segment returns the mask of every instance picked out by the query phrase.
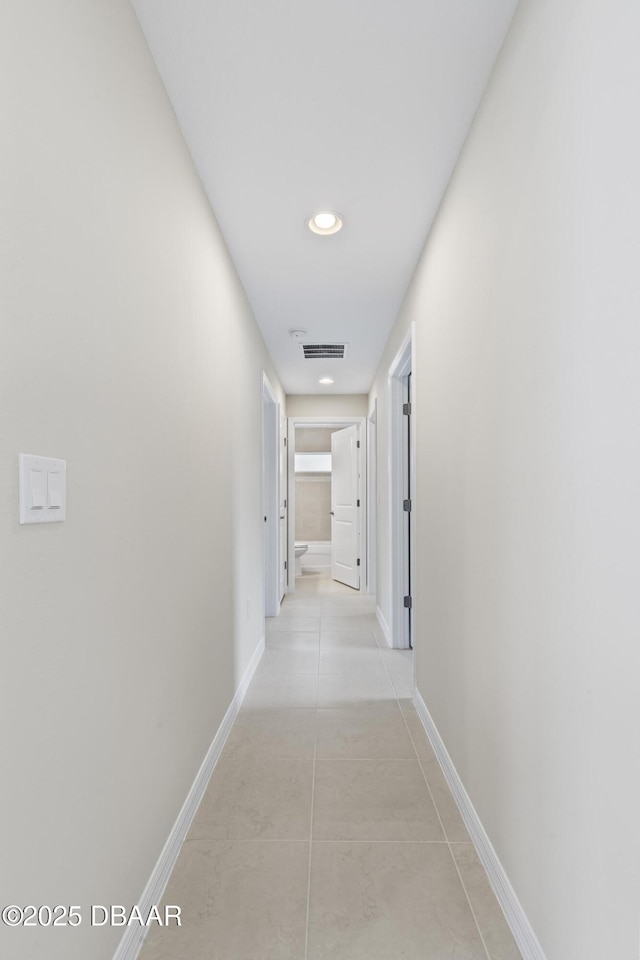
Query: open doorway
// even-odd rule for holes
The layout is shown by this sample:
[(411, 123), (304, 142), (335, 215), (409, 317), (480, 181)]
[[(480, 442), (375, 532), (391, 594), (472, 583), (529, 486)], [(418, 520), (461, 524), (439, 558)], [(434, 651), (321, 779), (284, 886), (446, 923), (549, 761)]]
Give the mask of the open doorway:
[(412, 374), (410, 369), (402, 378), (403, 394), (402, 414), (403, 418), (403, 444), (402, 455), (403, 471), (402, 482), (404, 527), (403, 532), (403, 602), (405, 647), (413, 650), (412, 623), (412, 607), (413, 603), (412, 586), (412, 482), (411, 484), (413, 455), (412, 444)]
[(313, 418), (291, 418), (289, 422), (289, 515), (291, 519), (289, 531), (289, 555), (296, 558), (288, 583), (289, 592), (296, 590), (296, 576), (299, 583), (310, 578), (329, 578), (354, 590), (364, 590), (366, 583), (366, 451), (365, 422), (363, 418), (339, 418), (330, 422)]
[(263, 521), (264, 612), (266, 617), (276, 616), (279, 612), (283, 581), (280, 565), (286, 561), (281, 555), (282, 549), (280, 498), (280, 464), (279, 451), (280, 409), (267, 376), (263, 373), (262, 392), (262, 499)]
[(397, 649), (413, 649), (415, 636), (413, 581), (413, 557), (412, 536), (415, 512), (414, 481), (414, 445), (415, 427), (412, 395), (414, 391), (412, 338), (410, 331), (389, 369), (389, 418), (390, 452), (389, 465), (391, 572), (391, 645)]
[(375, 399), (367, 420), (367, 551), (367, 592), (375, 597), (377, 590), (377, 509), (378, 499), (377, 476), (377, 400)]

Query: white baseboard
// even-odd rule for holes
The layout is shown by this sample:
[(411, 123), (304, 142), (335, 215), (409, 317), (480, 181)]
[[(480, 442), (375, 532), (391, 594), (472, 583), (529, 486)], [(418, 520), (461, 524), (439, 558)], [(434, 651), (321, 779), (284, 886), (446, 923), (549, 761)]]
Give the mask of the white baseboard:
[[(151, 875), (137, 903), (143, 916), (147, 915), (152, 905), (160, 904), (166, 886), (211, 776), (265, 648), (265, 637), (263, 636), (256, 649), (238, 687), (231, 703), (215, 735)], [(113, 960), (136, 960), (147, 930), (133, 925), (127, 928), (114, 955)]]
[(384, 637), (390, 648), (392, 646), (392, 638), (391, 631), (387, 622), (380, 608), (381, 607), (376, 607), (376, 616), (382, 630)]
[(532, 927), (467, 793), (450, 756), (420, 693), (416, 689), (414, 697), (415, 707), (448, 783), (476, 850), (524, 960), (546, 960), (545, 955)]

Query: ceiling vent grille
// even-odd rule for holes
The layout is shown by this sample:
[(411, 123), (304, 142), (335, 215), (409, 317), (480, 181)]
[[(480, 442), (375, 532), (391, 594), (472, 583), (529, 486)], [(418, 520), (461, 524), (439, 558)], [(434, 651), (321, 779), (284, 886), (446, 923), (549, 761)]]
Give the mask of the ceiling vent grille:
[(303, 354), (305, 359), (345, 359), (348, 345), (343, 343), (325, 343), (321, 344), (313, 343), (301, 343)]

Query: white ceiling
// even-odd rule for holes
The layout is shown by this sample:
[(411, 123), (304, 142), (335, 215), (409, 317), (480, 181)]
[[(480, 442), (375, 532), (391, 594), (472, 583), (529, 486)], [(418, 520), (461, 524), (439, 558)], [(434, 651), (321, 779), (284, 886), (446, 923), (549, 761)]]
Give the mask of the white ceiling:
[[(368, 388), (518, 0), (132, 0), (266, 343), (287, 393), (364, 393)], [(345, 361), (304, 360), (288, 330), (303, 326), (313, 342), (347, 341), (349, 348)], [(344, 219), (343, 232), (329, 237), (314, 236), (305, 225), (310, 215), (321, 208), (338, 211)], [(318, 386), (319, 376), (334, 376), (333, 387)]]

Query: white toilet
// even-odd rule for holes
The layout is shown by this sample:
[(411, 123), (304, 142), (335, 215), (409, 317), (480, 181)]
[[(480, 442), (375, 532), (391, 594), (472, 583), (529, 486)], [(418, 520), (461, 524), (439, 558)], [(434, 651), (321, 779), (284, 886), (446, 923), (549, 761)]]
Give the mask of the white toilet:
[(295, 576), (302, 576), (302, 568), (301, 557), (308, 551), (308, 544), (304, 542), (295, 542)]

